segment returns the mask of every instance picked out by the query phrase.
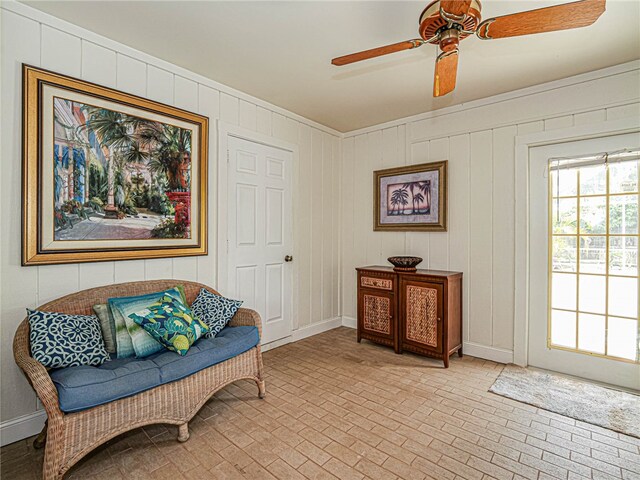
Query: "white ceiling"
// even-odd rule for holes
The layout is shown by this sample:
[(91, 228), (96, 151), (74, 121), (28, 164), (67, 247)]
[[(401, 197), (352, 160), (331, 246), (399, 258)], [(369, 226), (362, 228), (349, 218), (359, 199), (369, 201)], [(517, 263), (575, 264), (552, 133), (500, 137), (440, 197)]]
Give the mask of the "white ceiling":
[[(342, 67), (329, 64), (332, 57), (417, 37), (418, 17), (427, 2), (403, 1), (299, 1), (293, 2), (249, 1), (24, 1), (31, 6), (242, 91), (340, 131), (348, 131), (557, 79), (622, 63), (640, 58), (640, 0), (607, 0), (607, 12), (593, 25), (580, 29), (486, 42), (472, 36), (461, 43), (458, 84), (454, 93), (438, 99), (432, 99), (433, 65), (436, 53), (435, 47), (428, 46)], [(484, 0), (483, 18), (562, 3), (562, 0), (520, 1)]]

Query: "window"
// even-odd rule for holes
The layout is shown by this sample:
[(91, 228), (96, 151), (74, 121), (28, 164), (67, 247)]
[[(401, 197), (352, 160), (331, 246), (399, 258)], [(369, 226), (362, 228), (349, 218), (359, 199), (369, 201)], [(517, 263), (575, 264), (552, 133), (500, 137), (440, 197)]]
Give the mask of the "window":
[(638, 187), (640, 151), (626, 151), (590, 157), (555, 159), (549, 160), (549, 310), (548, 346), (583, 353), (639, 363), (638, 246), (639, 242), (638, 211), (639, 200)]

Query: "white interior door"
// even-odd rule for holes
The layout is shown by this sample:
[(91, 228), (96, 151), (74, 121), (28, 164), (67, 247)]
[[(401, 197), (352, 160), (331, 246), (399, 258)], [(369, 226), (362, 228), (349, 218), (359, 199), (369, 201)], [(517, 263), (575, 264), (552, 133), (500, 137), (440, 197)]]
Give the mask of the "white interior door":
[(561, 169), (549, 170), (549, 159), (593, 154), (640, 147), (640, 134), (635, 133), (538, 147), (530, 150), (529, 177), (529, 326), (528, 365), (634, 389), (640, 389), (638, 306), (638, 162)]
[(244, 305), (260, 313), (263, 323), (263, 345), (291, 335), (292, 325), (292, 228), (292, 168), (293, 156), (291, 152), (229, 135), (228, 140), (228, 195), (227, 202), (228, 234), (227, 283), (234, 297), (244, 301)]

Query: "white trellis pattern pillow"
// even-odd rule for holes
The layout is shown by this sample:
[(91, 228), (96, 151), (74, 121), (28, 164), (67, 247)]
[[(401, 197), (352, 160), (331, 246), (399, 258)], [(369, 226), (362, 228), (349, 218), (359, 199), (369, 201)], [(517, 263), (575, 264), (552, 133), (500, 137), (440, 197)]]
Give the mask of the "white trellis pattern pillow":
[(84, 365), (99, 366), (110, 358), (105, 348), (98, 317), (91, 315), (73, 315), (61, 313), (39, 311), (27, 309), (30, 329), (30, 344), (32, 357), (46, 367), (53, 368), (59, 368)]
[(205, 338), (212, 338), (224, 328), (233, 317), (242, 304), (242, 301), (229, 299), (219, 295), (210, 292), (203, 287), (194, 301), (191, 306), (192, 313), (202, 321), (210, 328), (209, 332), (205, 334)]

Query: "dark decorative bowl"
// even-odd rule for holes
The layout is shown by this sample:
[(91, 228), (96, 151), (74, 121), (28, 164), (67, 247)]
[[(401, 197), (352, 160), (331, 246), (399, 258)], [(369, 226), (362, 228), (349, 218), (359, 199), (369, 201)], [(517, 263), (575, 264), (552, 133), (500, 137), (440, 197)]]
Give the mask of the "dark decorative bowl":
[(416, 266), (424, 260), (420, 257), (410, 256), (394, 256), (387, 259), (394, 267), (394, 271), (403, 272), (414, 272), (417, 270)]

